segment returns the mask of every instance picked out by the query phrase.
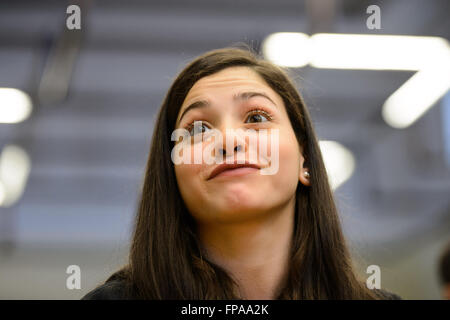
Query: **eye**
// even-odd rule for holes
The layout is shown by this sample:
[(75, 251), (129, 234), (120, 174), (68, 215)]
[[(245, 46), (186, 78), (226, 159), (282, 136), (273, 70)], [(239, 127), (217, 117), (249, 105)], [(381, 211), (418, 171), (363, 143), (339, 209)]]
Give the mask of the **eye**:
[[(251, 111), (250, 112), (250, 113), (246, 120), (250, 120), (250, 123), (259, 122), (264, 122), (272, 120), (272, 119), (271, 115), (267, 112), (263, 110), (259, 109), (255, 109)], [(247, 121), (245, 122), (248, 123)]]
[(191, 136), (201, 133), (202, 133), (206, 132), (209, 128), (202, 122), (204, 121), (194, 121), (193, 123), (189, 124), (186, 128)]

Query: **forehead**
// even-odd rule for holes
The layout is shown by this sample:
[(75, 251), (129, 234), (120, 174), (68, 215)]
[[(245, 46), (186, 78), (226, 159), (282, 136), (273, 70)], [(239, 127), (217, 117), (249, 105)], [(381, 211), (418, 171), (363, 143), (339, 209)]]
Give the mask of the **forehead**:
[[(259, 74), (247, 67), (230, 67), (212, 75), (202, 78), (194, 84), (188, 93), (185, 99), (185, 103), (190, 101), (209, 92), (218, 92), (223, 89), (231, 89), (235, 88), (240, 90), (243, 89), (260, 89), (266, 91), (268, 91), (274, 95), (275, 93)], [(226, 92), (233, 93), (227, 90)]]

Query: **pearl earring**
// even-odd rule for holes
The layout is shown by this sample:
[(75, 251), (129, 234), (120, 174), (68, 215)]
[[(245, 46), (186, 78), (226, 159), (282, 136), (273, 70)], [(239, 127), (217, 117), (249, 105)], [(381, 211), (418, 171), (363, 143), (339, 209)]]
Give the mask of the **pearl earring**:
[(307, 171), (306, 170), (304, 174), (306, 178), (309, 178), (310, 176), (309, 172)]

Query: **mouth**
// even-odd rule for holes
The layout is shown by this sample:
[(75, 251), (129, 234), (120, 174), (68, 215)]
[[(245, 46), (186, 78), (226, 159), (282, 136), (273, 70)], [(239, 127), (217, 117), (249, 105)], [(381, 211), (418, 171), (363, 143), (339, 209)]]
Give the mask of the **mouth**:
[(225, 164), (218, 165), (211, 173), (207, 180), (210, 180), (216, 177), (221, 176), (238, 176), (247, 174), (255, 171), (260, 169), (259, 165), (247, 163), (239, 164), (235, 163), (229, 164), (223, 163)]

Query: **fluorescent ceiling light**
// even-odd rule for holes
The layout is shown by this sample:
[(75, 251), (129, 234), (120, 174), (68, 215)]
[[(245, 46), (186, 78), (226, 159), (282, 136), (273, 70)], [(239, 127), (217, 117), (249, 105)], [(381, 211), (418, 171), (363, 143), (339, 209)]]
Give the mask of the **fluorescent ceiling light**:
[(405, 70), (416, 71), (424, 68), (439, 65), (449, 50), (447, 39), (437, 37), (405, 36), (395, 35), (334, 34), (321, 33), (310, 36), (303, 33), (287, 32), (270, 34), (264, 41), (262, 47), (264, 56), (269, 60), (281, 66), (294, 67), (300, 67), (309, 64), (315, 68), (345, 69), (384, 70)]
[(369, 35), (347, 34), (316, 34), (311, 37), (311, 43), (312, 51), (310, 63), (313, 67), (320, 68), (351, 69), (380, 70), (410, 70), (415, 71), (438, 64), (441, 60), (442, 55), (448, 52), (448, 43), (444, 38), (434, 37), (405, 36), (391, 35)]
[(4, 147), (0, 155), (0, 183), (2, 186), (2, 190), (0, 190), (3, 199), (1, 199), (0, 206), (9, 207), (19, 200), (22, 195), (26, 185), (30, 170), (30, 160), (27, 152), (20, 147), (13, 145), (9, 145)]
[(441, 68), (432, 68), (419, 71), (408, 80), (387, 99), (382, 108), (382, 115), (385, 121), (391, 126), (395, 128), (405, 128), (411, 125), (417, 120), (443, 96), (446, 94), (450, 86), (450, 66), (441, 65)]
[(328, 176), (330, 184), (333, 190), (337, 188), (350, 178), (354, 171), (355, 167), (355, 160), (352, 152), (345, 147), (341, 144), (337, 142), (333, 141), (320, 141), (319, 144)]
[(310, 39), (308, 35), (303, 33), (287, 32), (282, 32), (269, 35), (264, 41), (262, 45), (263, 55), (269, 60), (278, 65), (288, 67), (301, 67), (309, 63), (310, 59)]
[(387, 99), (382, 108), (382, 116), (389, 125), (396, 128), (405, 128), (412, 124), (439, 100), (450, 88), (450, 47), (447, 39), (436, 37), (385, 35), (343, 34), (315, 34), (310, 37), (302, 33), (273, 33), (263, 43), (263, 53), (267, 59), (282, 66), (293, 67), (300, 67), (308, 64), (317, 68), (347, 69), (384, 70), (396, 70), (419, 71)]
[(13, 88), (0, 88), (0, 123), (17, 123), (23, 121), (28, 118), (31, 113), (32, 107), (32, 103), (30, 97), (24, 92), (20, 90)]

